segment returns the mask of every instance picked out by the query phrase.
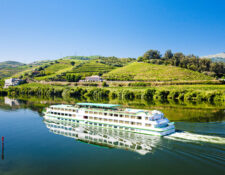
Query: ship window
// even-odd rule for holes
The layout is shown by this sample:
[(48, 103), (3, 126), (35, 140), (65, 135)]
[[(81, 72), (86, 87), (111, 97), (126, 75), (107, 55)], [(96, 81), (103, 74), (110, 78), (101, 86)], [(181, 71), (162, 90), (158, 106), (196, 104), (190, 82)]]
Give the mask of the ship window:
[(112, 122), (112, 119), (109, 119), (109, 122)]
[(140, 116), (138, 116), (137, 119), (142, 119), (142, 117)]
[(98, 112), (94, 112), (94, 114), (98, 114)]
[(107, 116), (107, 113), (104, 113), (105, 116)]
[(86, 115), (88, 112), (89, 111), (85, 111)]
[(99, 120), (102, 120), (102, 118), (99, 118)]
[(109, 121), (106, 119), (104, 119), (104, 121)]
[(93, 112), (91, 111), (89, 111), (89, 114), (93, 114)]
[(68, 116), (67, 112), (65, 115), (66, 116)]
[(145, 117), (145, 120), (148, 120), (148, 117)]
[(131, 122), (131, 125), (135, 125), (135, 122)]
[(76, 110), (73, 110), (73, 112), (76, 112)]
[(135, 116), (131, 116), (131, 119), (135, 119)]
[(125, 118), (129, 118), (129, 115), (125, 115)]
[(145, 124), (146, 127), (151, 127), (151, 124)]
[(139, 126), (143, 125), (141, 123), (137, 123), (138, 127)]
[(125, 121), (125, 124), (129, 124), (129, 121)]
[(104, 113), (100, 112), (99, 111), (99, 115), (102, 115)]
[(115, 117), (118, 117), (118, 114), (114, 114)]
[(118, 120), (114, 120), (115, 123), (118, 123)]
[(94, 117), (94, 120), (97, 120), (97, 117)]
[(75, 113), (74, 115), (73, 113), (73, 117), (76, 117)]
[(120, 117), (123, 117), (123, 115), (120, 115)]
[(113, 116), (113, 114), (111, 113), (108, 115)]
[(124, 123), (124, 121), (120, 120), (119, 123)]
[(88, 116), (85, 116), (82, 118), (87, 119), (88, 119)]
[(69, 116), (72, 116), (72, 114), (69, 114)]

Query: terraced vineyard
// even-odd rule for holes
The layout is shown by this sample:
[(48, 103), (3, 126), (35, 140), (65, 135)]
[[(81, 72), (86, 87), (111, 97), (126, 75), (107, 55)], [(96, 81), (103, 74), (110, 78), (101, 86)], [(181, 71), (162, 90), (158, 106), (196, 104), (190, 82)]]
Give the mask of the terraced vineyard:
[(57, 61), (53, 64), (49, 66), (43, 70), (45, 75), (46, 76), (35, 77), (36, 80), (44, 80), (53, 79), (57, 77), (57, 76), (61, 76), (62, 74), (66, 74), (66, 73), (71, 71), (78, 63), (78, 65), (83, 61), (73, 61), (74, 63), (74, 65), (71, 64), (71, 60), (63, 59), (64, 60), (59, 60)]
[(17, 77), (22, 75), (25, 78), (34, 79), (38, 81), (46, 80), (47, 81), (68, 81), (68, 75), (77, 76), (82, 78), (83, 80), (86, 76), (97, 75), (101, 75), (105, 73), (107, 73), (116, 68), (121, 67), (128, 64), (133, 61), (135, 60), (131, 58), (122, 58), (122, 59), (114, 57), (103, 57), (99, 58), (91, 57), (88, 59), (83, 59), (83, 57), (75, 57), (74, 60), (72, 56), (71, 58), (67, 57), (69, 58), (64, 58), (53, 61), (45, 62), (43, 62), (43, 64), (36, 65), (31, 68), (33, 69), (29, 69), (24, 71), (17, 75), (16, 74)]
[(187, 80), (210, 80), (214, 78), (205, 75), (201, 73), (173, 66), (160, 65), (145, 63), (135, 62), (121, 68), (116, 69), (110, 72), (103, 75), (104, 78), (108, 80), (113, 80), (130, 81), (134, 80), (147, 81), (166, 81)]
[(78, 73), (83, 77), (93, 75), (103, 75), (101, 74), (106, 73), (114, 69), (116, 67), (104, 64), (101, 63), (95, 60), (92, 61), (84, 62), (77, 66), (73, 68), (74, 69), (70, 72), (73, 73)]

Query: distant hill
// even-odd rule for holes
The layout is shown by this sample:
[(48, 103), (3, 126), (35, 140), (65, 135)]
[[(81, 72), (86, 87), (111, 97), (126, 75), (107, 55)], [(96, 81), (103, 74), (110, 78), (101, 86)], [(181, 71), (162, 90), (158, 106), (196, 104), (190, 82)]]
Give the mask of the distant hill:
[(155, 81), (184, 80), (210, 80), (214, 78), (205, 75), (201, 73), (178, 67), (166, 65), (159, 65), (146, 63), (136, 62), (135, 62), (121, 68), (118, 68), (107, 73), (103, 75), (104, 78), (110, 80), (124, 80), (122, 81), (130, 80), (151, 81)]
[(221, 52), (223, 53), (217, 53), (219, 54), (204, 56), (200, 58), (206, 58), (210, 59), (214, 62), (225, 62), (225, 52)]
[(5, 62), (0, 62), (0, 68), (11, 67), (16, 67), (21, 66), (26, 64), (20, 62), (14, 61), (3, 61)]

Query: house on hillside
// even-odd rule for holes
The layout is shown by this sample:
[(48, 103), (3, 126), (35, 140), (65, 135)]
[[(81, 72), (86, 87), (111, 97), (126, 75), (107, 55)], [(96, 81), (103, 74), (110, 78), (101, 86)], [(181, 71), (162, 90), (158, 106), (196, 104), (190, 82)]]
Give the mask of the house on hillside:
[(100, 76), (94, 75), (93, 76), (85, 77), (85, 80), (79, 80), (82, 82), (100, 82), (98, 81), (102, 82), (103, 80)]
[(9, 78), (11, 79), (6, 79), (5, 81), (4, 88), (8, 88), (10, 86), (15, 86), (19, 85), (22, 81), (21, 79), (15, 78)]

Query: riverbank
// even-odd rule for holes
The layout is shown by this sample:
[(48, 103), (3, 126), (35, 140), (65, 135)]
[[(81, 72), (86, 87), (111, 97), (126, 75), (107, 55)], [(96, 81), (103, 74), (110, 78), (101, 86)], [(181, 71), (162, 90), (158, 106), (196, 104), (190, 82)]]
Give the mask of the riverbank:
[(25, 84), (0, 90), (0, 95), (3, 96), (9, 95), (10, 96), (41, 96), (52, 97), (75, 98), (79, 98), (86, 97), (94, 99), (102, 99), (106, 98), (117, 99), (123, 99), (127, 100), (142, 99), (148, 101), (155, 100), (164, 101), (173, 100), (177, 100), (185, 102), (191, 101), (192, 102), (201, 102), (218, 103), (225, 104), (225, 85), (172, 85), (152, 87), (129, 86), (127, 87), (95, 87), (91, 86), (83, 87), (79, 86), (53, 85), (37, 83), (29, 83)]

